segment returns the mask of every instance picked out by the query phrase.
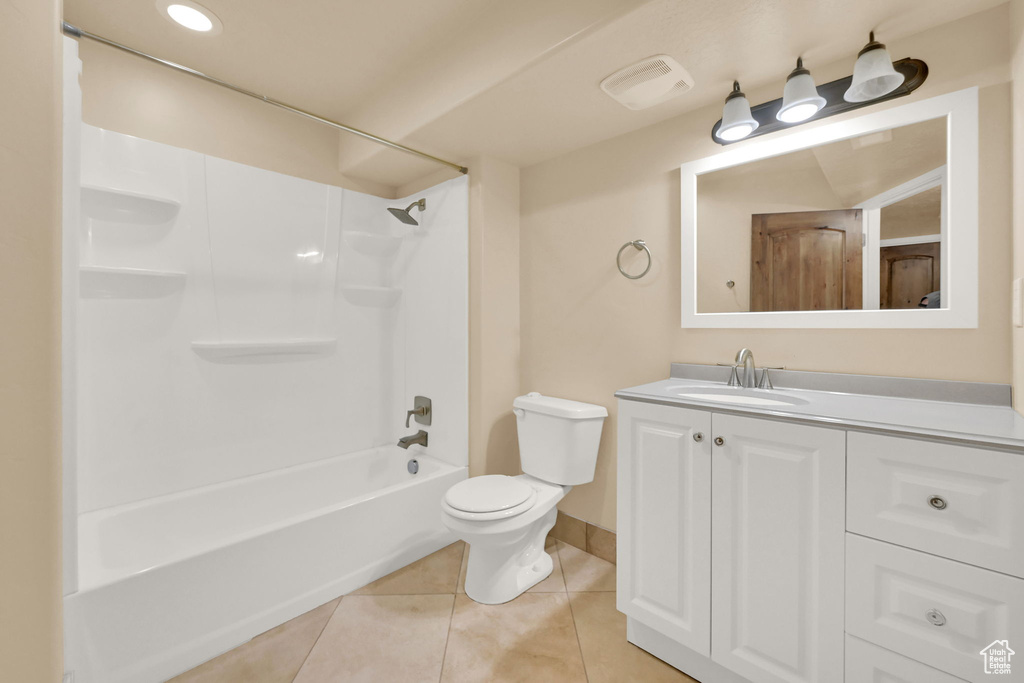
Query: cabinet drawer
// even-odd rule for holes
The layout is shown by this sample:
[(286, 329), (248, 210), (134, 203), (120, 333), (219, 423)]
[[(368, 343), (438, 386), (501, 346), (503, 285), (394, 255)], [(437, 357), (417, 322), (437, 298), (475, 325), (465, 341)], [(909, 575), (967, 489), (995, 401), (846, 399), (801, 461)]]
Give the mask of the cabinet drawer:
[(979, 682), (991, 679), (985, 675), (981, 650), (997, 640), (1009, 640), (1010, 644), (1024, 642), (1024, 580), (847, 533), (846, 564), (846, 630), (850, 634), (967, 680)]
[(851, 432), (848, 437), (847, 527), (849, 531), (1024, 578), (1024, 455), (909, 439)]
[(886, 649), (847, 634), (845, 650), (845, 683), (963, 683), (963, 679), (955, 677)]

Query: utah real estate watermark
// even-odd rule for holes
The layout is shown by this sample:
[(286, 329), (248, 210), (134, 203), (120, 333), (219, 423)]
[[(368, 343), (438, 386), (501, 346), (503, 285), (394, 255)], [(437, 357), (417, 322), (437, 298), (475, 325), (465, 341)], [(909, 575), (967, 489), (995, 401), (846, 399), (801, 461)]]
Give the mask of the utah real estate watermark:
[(1011, 659), (1015, 652), (1009, 647), (1008, 640), (995, 640), (989, 645), (980, 651), (983, 658), (985, 674), (1008, 675), (1011, 673)]

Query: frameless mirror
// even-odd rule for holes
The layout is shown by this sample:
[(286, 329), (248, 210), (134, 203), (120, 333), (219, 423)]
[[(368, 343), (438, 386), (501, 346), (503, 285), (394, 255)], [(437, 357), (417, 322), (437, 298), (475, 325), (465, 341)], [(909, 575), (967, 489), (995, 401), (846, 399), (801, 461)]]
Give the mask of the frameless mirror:
[(977, 319), (977, 90), (971, 89), (771, 139), (752, 140), (747, 146), (682, 166), (683, 232), (683, 325), (689, 327), (974, 327)]

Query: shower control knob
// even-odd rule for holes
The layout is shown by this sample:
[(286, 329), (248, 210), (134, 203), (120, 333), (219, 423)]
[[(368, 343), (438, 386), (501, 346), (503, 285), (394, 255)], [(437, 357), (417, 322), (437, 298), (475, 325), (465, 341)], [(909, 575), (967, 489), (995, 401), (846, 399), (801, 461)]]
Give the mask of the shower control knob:
[(693, 440), (698, 443), (702, 442), (704, 440), (704, 436), (702, 432), (697, 432), (693, 434)]
[(724, 438), (722, 437), (716, 437), (714, 440), (715, 445), (719, 446), (723, 446), (725, 442)]

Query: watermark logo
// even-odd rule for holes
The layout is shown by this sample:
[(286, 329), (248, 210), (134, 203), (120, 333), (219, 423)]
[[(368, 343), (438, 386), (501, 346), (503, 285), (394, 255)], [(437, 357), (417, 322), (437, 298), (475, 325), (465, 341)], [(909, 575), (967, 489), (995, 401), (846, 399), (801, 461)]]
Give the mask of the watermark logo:
[(980, 651), (984, 661), (984, 674), (1007, 675), (1011, 673), (1011, 659), (1015, 652), (1009, 647), (1008, 640), (996, 640)]

